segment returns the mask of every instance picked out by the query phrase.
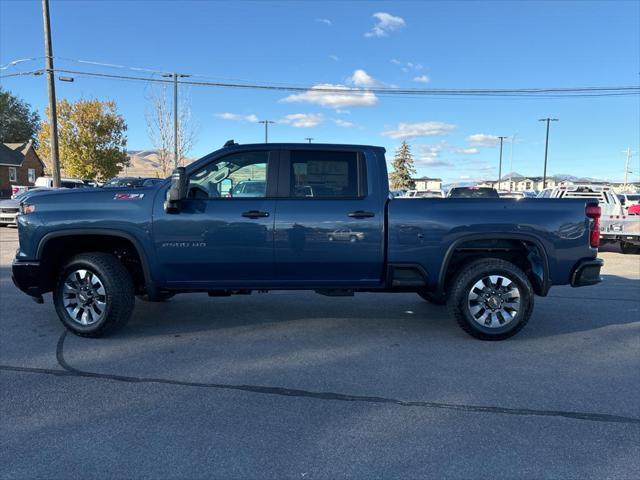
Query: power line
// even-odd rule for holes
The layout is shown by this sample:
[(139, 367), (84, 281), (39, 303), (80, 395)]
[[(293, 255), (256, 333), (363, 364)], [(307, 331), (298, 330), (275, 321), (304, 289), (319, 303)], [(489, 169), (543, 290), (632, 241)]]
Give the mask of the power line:
[[(384, 96), (508, 96), (534, 97), (559, 96), (570, 97), (640, 95), (640, 86), (612, 86), (578, 87), (529, 88), (513, 89), (412, 89), (382, 88), (362, 89), (340, 86), (310, 85), (305, 86), (281, 85), (266, 83), (249, 83), (215, 82), (195, 80), (181, 80), (177, 83), (186, 85), (225, 88), (266, 90), (274, 91), (330, 93), (347, 96), (352, 96), (378, 94)], [(158, 78), (67, 69), (55, 69), (56, 72), (89, 77), (163, 83), (169, 83), (172, 81)], [(23, 76), (29, 74), (20, 72)]]

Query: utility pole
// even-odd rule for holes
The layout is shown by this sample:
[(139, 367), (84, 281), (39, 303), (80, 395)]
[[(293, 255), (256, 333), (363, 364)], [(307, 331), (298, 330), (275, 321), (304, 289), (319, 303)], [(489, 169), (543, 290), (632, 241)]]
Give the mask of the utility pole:
[(268, 125), (270, 124), (274, 124), (275, 122), (276, 121), (266, 120), (261, 120), (263, 121), (258, 121), (258, 123), (261, 123), (265, 125), (265, 143), (268, 143)]
[(546, 122), (546, 132), (545, 149), (544, 162), (543, 185), (543, 189), (546, 188), (547, 166), (548, 151), (549, 129), (550, 122), (559, 120), (556, 118), (550, 118), (549, 117), (542, 119), (538, 120)]
[(503, 147), (503, 143), (504, 139), (509, 138), (505, 136), (499, 136), (500, 143), (499, 164), (498, 186), (498, 190), (500, 190), (502, 181), (501, 182), (502, 161)]
[(50, 155), (51, 157), (53, 188), (60, 188), (61, 184), (59, 157), (57, 118), (53, 56), (51, 37), (49, 6), (48, 0), (42, 0), (44, 32), (45, 48), (45, 57), (48, 87), (49, 107), (50, 135)]
[(624, 181), (624, 186), (625, 190), (626, 190), (628, 183), (628, 174), (630, 173), (634, 173), (629, 170), (629, 164), (631, 156), (632, 155), (630, 147), (629, 146), (626, 150), (625, 172)]
[(313, 141), (311, 140), (314, 140), (314, 138), (312, 137), (305, 137), (305, 140), (307, 140), (309, 144)]
[(176, 73), (171, 73), (163, 74), (162, 77), (169, 78), (173, 78), (173, 109), (174, 131), (174, 168), (177, 168), (179, 165), (179, 156), (178, 137), (179, 133), (178, 118), (178, 78), (184, 78), (189, 77), (189, 75)]
[(513, 161), (513, 147), (517, 133), (516, 133), (511, 136), (510, 150), (510, 163), (509, 184), (509, 189), (510, 193), (512, 191), (512, 187)]

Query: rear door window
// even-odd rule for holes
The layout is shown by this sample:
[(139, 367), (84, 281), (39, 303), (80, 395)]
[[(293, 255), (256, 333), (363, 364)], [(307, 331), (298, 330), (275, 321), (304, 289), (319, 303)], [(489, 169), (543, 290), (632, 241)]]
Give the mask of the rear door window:
[(290, 187), (289, 196), (295, 198), (357, 198), (363, 194), (364, 183), (363, 178), (363, 163), (357, 152), (309, 151), (291, 151), (290, 158)]

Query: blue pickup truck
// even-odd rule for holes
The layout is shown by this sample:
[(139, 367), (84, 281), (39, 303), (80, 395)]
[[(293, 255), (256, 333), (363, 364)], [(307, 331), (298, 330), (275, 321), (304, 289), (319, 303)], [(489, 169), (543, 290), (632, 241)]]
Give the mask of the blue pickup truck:
[[(415, 292), (431, 303), (446, 304), (451, 316), (472, 336), (486, 340), (504, 340), (522, 329), (532, 314), (535, 295), (545, 296), (553, 285), (589, 286), (600, 281), (601, 260), (597, 258), (600, 207), (587, 200), (450, 198), (406, 199), (390, 197), (384, 148), (371, 146), (306, 144), (265, 144), (241, 145), (228, 141), (225, 147), (175, 171), (171, 178), (150, 188), (65, 190), (44, 193), (24, 200), (18, 220), (20, 246), (12, 266), (12, 278), (17, 287), (42, 304), (44, 294), (51, 291), (56, 311), (64, 325), (79, 336), (102, 337), (127, 324), (137, 298), (160, 302), (182, 292), (205, 292), (214, 297), (270, 290), (312, 290), (328, 296), (345, 296), (360, 292)], [(234, 196), (238, 185), (260, 185)]]

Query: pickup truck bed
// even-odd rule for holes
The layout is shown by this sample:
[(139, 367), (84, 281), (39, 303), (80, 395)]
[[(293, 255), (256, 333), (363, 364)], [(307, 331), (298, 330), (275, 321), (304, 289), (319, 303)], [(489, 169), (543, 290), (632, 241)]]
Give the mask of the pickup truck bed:
[[(20, 246), (12, 269), (15, 285), (39, 301), (50, 290), (60, 319), (75, 334), (100, 337), (122, 326), (131, 314), (135, 294), (156, 302), (182, 292), (206, 292), (212, 296), (249, 293), (253, 290), (310, 289), (326, 295), (349, 295), (361, 291), (393, 292), (412, 291), (435, 303), (446, 303), (452, 315), (471, 336), (492, 340), (507, 338), (523, 328), (531, 315), (534, 294), (546, 295), (551, 286), (568, 284), (579, 286), (597, 283), (602, 262), (597, 257), (599, 207), (583, 200), (519, 199), (392, 199), (389, 194), (384, 148), (356, 145), (262, 144), (241, 146), (233, 144), (176, 171), (171, 179), (151, 188), (56, 191), (25, 199), (18, 220)], [(238, 184), (259, 184), (254, 193), (234, 197)]]

